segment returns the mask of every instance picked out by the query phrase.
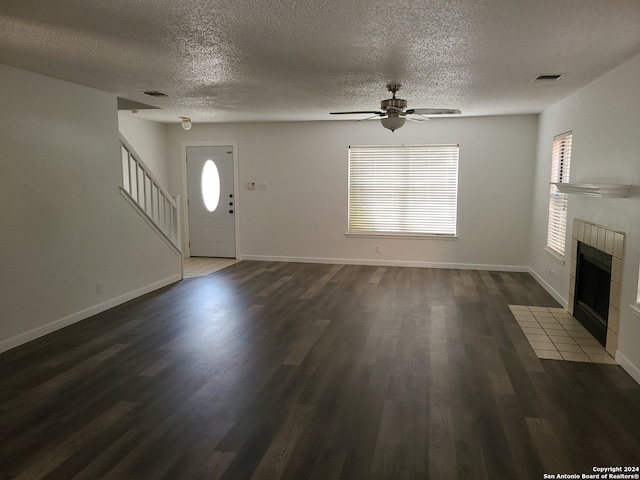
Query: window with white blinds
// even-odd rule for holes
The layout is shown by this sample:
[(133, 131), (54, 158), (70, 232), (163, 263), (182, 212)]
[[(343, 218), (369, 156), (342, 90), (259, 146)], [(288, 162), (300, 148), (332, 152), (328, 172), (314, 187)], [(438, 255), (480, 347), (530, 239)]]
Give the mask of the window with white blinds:
[(457, 193), (459, 145), (413, 145), (409, 146), (349, 146), (349, 172), (348, 233), (356, 234), (442, 235), (456, 236)]
[(565, 252), (565, 245), (567, 217), (567, 204), (568, 198), (567, 194), (560, 193), (557, 187), (552, 183), (569, 183), (569, 177), (572, 140), (572, 132), (567, 132), (557, 136), (553, 139), (550, 187), (548, 220), (547, 243), (547, 249), (559, 257), (564, 258)]

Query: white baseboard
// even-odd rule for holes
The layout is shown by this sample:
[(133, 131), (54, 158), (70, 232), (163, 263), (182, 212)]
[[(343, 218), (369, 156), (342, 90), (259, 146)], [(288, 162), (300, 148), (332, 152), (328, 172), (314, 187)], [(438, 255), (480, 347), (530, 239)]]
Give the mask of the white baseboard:
[(564, 298), (554, 289), (539, 275), (531, 268), (529, 267), (527, 271), (531, 274), (534, 278), (549, 294), (553, 296), (555, 300), (559, 302), (566, 311), (568, 308), (568, 301)]
[(63, 318), (54, 321), (29, 331), (0, 342), (0, 353), (1, 353), (73, 324), (114, 307), (168, 285), (176, 282), (182, 280), (182, 273), (171, 276), (122, 295), (93, 306)]
[(241, 260), (286, 262), (301, 263), (338, 264), (354, 265), (387, 266), (451, 269), (478, 270), (518, 272), (529, 272), (529, 267), (509, 265), (471, 264), (461, 263), (450, 263), (390, 260), (355, 259), (341, 258), (303, 257), (277, 256), (245, 255), (241, 255)]
[(632, 363), (629, 359), (620, 352), (616, 352), (615, 359), (618, 364), (640, 385), (640, 368)]

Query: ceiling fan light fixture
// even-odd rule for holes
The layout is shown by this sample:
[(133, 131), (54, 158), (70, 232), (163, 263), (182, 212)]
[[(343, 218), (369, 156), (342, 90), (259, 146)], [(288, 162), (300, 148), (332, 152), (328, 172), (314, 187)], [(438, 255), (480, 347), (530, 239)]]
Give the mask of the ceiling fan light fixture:
[(383, 127), (393, 132), (404, 125), (408, 115), (416, 114), (422, 117), (422, 120), (408, 119), (412, 121), (424, 121), (428, 120), (427, 116), (448, 115), (460, 114), (461, 110), (455, 109), (429, 108), (415, 108), (407, 109), (407, 101), (396, 97), (397, 92), (401, 86), (400, 84), (387, 84), (386, 87), (392, 94), (392, 98), (383, 100), (381, 102), (380, 110), (375, 110), (369, 111), (365, 110), (353, 111), (329, 112), (333, 115), (354, 114), (366, 114), (373, 115), (364, 120), (377, 116), (381, 116), (381, 123)]
[(381, 118), (381, 122), (384, 127), (392, 131), (392, 132), (399, 128), (401, 128), (404, 124), (407, 118), (398, 116), (389, 116)]
[(180, 117), (182, 120), (182, 128), (187, 131), (191, 129), (192, 127), (192, 123), (190, 118), (188, 117)]

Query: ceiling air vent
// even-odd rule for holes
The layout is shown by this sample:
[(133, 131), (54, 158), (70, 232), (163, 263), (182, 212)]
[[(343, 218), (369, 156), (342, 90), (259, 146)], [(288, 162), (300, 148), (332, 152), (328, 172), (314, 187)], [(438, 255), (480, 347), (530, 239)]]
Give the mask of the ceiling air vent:
[(155, 97), (167, 97), (168, 95), (162, 92), (156, 91), (142, 91), (143, 94)]
[(542, 74), (544, 75), (539, 75), (532, 80), (535, 82), (554, 82), (558, 80), (564, 76), (564, 74)]

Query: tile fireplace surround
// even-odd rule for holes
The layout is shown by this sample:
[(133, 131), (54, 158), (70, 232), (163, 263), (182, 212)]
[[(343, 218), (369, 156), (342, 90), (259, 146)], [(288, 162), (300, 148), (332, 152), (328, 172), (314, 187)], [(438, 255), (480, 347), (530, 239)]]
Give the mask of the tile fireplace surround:
[(578, 242), (582, 242), (592, 247), (602, 251), (612, 256), (612, 262), (606, 345), (606, 351), (614, 357), (617, 349), (622, 273), (622, 269), (624, 254), (625, 233), (586, 221), (575, 218), (573, 222), (571, 249), (571, 262), (568, 309), (569, 313), (573, 315), (576, 279), (577, 251)]

